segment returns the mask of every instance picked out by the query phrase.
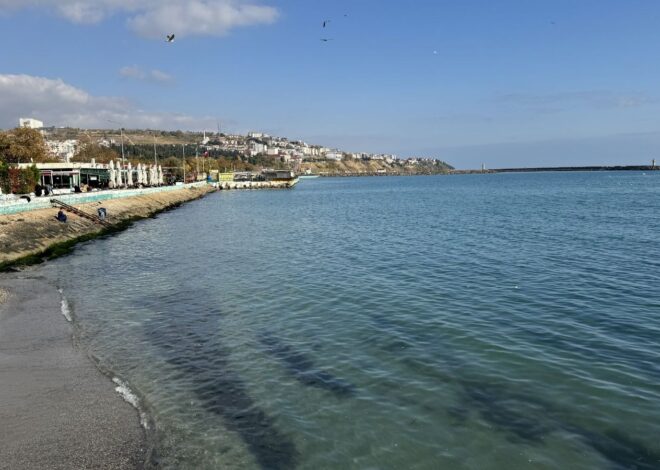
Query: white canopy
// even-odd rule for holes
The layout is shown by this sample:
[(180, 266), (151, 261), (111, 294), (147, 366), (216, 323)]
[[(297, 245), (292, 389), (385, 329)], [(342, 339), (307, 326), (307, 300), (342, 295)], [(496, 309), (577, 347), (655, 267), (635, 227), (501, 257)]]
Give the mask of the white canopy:
[(126, 184), (129, 188), (130, 187), (134, 186), (133, 171), (132, 165), (129, 161), (126, 176)]
[(115, 187), (115, 171), (114, 162), (111, 160), (108, 165), (109, 179), (109, 188), (112, 189)]

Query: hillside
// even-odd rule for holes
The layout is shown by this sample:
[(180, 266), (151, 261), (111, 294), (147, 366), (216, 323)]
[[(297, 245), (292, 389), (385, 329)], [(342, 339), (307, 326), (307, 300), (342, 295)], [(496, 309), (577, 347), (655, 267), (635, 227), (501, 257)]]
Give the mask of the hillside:
[(136, 162), (154, 160), (154, 151), (161, 160), (169, 160), (168, 165), (177, 166), (176, 159), (180, 159), (185, 154), (189, 166), (197, 168), (201, 161), (193, 162), (196, 155), (209, 157), (206, 161), (211, 169), (226, 171), (258, 170), (264, 168), (291, 169), (299, 173), (308, 172), (330, 176), (400, 174), (433, 174), (450, 172), (453, 168), (445, 162), (430, 158), (419, 158), (399, 159), (392, 156), (361, 153), (351, 153), (278, 137), (252, 134), (247, 136), (194, 132), (146, 130), (123, 130), (123, 148), (121, 130), (101, 129), (49, 128), (44, 133), (47, 140), (78, 140), (75, 161), (88, 161), (93, 157), (98, 163), (118, 158), (123, 152), (126, 159)]

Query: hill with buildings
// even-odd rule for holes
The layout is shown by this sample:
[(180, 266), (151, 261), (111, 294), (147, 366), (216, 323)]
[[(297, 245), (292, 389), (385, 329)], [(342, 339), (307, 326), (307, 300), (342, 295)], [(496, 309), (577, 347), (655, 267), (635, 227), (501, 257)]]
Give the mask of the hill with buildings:
[(124, 158), (136, 161), (153, 161), (155, 154), (158, 159), (177, 158), (204, 158), (212, 168), (222, 170), (251, 170), (261, 168), (288, 168), (300, 173), (309, 172), (327, 175), (394, 174), (430, 174), (447, 172), (452, 169), (450, 165), (434, 158), (426, 157), (401, 158), (394, 155), (353, 152), (255, 132), (244, 135), (216, 133), (174, 131), (56, 128), (43, 128), (42, 132), (49, 147), (63, 159), (104, 161), (122, 156), (122, 146)]

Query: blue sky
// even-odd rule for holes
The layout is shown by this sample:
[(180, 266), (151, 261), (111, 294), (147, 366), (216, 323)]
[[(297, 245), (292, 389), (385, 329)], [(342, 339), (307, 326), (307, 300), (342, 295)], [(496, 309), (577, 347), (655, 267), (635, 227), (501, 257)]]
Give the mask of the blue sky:
[[(346, 150), (434, 156), (461, 168), (489, 167), (612, 164), (646, 164), (660, 152), (660, 131), (657, 120), (660, 109), (660, 2), (635, 0), (456, 0), (452, 1), (206, 0), (105, 0), (82, 2), (75, 0), (0, 0), (0, 109), (0, 128), (14, 126), (20, 116), (31, 115), (51, 125), (117, 127), (107, 121), (121, 121), (125, 126), (214, 130), (218, 120), (224, 132), (262, 131)], [(169, 45), (163, 37), (173, 31), (178, 37)]]

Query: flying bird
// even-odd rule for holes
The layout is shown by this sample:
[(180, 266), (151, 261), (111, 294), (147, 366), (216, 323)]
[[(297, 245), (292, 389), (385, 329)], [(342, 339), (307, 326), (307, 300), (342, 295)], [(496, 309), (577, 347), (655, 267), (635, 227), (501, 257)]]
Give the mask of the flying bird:
[(322, 24), (322, 27), (325, 28), (326, 28), (327, 23), (328, 23), (332, 20), (324, 20)]
[(333, 39), (331, 38), (321, 38), (320, 41), (325, 42), (331, 41)]
[(175, 34), (171, 34), (166, 36), (166, 41), (169, 43), (173, 42), (175, 38)]

